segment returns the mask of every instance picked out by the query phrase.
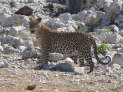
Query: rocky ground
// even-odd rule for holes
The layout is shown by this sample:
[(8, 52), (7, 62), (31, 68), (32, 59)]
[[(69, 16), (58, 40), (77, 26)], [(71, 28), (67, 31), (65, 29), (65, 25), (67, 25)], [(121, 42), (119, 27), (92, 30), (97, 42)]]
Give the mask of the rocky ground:
[[(88, 74), (80, 75), (74, 73), (64, 72), (53, 71), (41, 70), (19, 69), (16, 69), (10, 68), (8, 69), (1, 69), (0, 72), (0, 91), (3, 92), (122, 92), (123, 90), (123, 84), (122, 79), (118, 78), (116, 78), (119, 74), (123, 73), (123, 71), (119, 71), (115, 72), (118, 74), (116, 76), (108, 75), (92, 74), (86, 75)], [(29, 88), (35, 86), (36, 86), (33, 90)]]
[[(123, 70), (120, 66), (116, 65), (111, 66), (113, 67), (103, 66), (101, 65), (96, 67), (93, 73), (87, 74), (83, 72), (82, 73), (83, 69), (80, 68), (82, 67), (76, 67), (73, 63), (73, 66), (69, 65), (64, 65), (64, 67), (61, 63), (61, 66), (54, 65), (54, 67), (57, 69), (53, 70), (43, 70), (45, 69), (37, 70), (35, 67), (39, 66), (35, 63), (35, 61), (31, 59), (23, 60), (17, 60), (21, 58), (22, 57), (18, 54), (16, 53), (14, 54), (1, 54), (0, 59), (1, 60), (5, 63), (0, 65), (2, 65), (0, 71), (0, 92), (122, 92), (123, 90)], [(73, 69), (73, 71), (70, 70)], [(73, 68), (74, 66), (74, 70)]]
[[(58, 8), (66, 8), (58, 4), (58, 0), (47, 0), (52, 2), (57, 2), (57, 4), (55, 3), (54, 6), (55, 7), (51, 13), (50, 9), (47, 6), (46, 0), (42, 0), (42, 3), (35, 0), (28, 2), (28, 0), (19, 0), (16, 2), (14, 7), (10, 7), (9, 0), (5, 2), (2, 0), (0, 3), (0, 92), (123, 92), (123, 13), (122, 6), (123, 0), (98, 0), (95, 7), (89, 8), (81, 11), (75, 14), (66, 13), (62, 13), (58, 14), (59, 13)], [(76, 31), (83, 32), (89, 32), (96, 40), (98, 46), (104, 44), (109, 47), (108, 52), (107, 50), (105, 56), (109, 56), (112, 61), (109, 65), (103, 66), (99, 64), (96, 64), (96, 60), (93, 58), (95, 65), (94, 72), (87, 74), (85, 73), (88, 71), (88, 67), (79, 67), (73, 63), (73, 60), (69, 58), (64, 59), (63, 55), (57, 54), (51, 54), (51, 59), (58, 60), (58, 62), (49, 63), (49, 67), (45, 66), (45, 68), (39, 70), (37, 63), (36, 65), (37, 60), (36, 56), (40, 54), (39, 52), (39, 48), (34, 35), (30, 34), (29, 29), (29, 20), (28, 16), (22, 15), (18, 15), (14, 14), (16, 11), (25, 5), (31, 7), (35, 12), (33, 15), (36, 17), (42, 17), (42, 21), (47, 25), (53, 29), (57, 31), (72, 32)], [(74, 29), (78, 28), (78, 30)]]

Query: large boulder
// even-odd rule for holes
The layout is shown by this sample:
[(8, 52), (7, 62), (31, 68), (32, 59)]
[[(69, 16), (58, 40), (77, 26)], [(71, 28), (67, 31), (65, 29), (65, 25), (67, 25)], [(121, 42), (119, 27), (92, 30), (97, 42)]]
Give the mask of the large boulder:
[(97, 9), (107, 12), (111, 12), (114, 11), (119, 12), (122, 8), (122, 4), (123, 4), (122, 0), (98, 0), (97, 3)]
[(22, 15), (31, 16), (33, 13), (33, 9), (28, 6), (25, 6), (21, 8), (15, 12), (15, 14)]
[(110, 65), (114, 64), (118, 64), (122, 66), (123, 68), (123, 48), (120, 48), (117, 52), (112, 59), (112, 63)]
[(6, 13), (2, 11), (4, 10), (0, 10), (0, 24), (6, 23), (5, 22), (8, 17), (10, 17), (12, 16)]
[(69, 23), (67, 22), (72, 20), (72, 17), (70, 13), (65, 13), (63, 14), (62, 14), (59, 16), (60, 20), (64, 22), (65, 23)]
[(107, 22), (109, 23), (105, 23), (108, 24), (110, 23), (113, 24), (115, 23), (115, 20), (119, 14), (122, 9), (122, 7), (123, 1), (121, 0), (98, 0), (97, 5), (97, 9), (107, 13), (106, 16), (107, 17), (108, 17), (105, 22), (109, 21)]
[(29, 22), (28, 17), (20, 15), (15, 15), (10, 17), (9, 17), (5, 20), (6, 21), (1, 24), (4, 26), (17, 26), (21, 25), (27, 27), (29, 26), (28, 22), (28, 20)]
[(107, 26), (100, 28), (95, 29), (94, 33), (93, 34), (98, 38), (100, 38), (98, 39), (107, 43), (119, 43), (120, 42), (122, 38), (120, 34), (119, 33), (119, 28), (115, 25), (111, 25), (113, 26)]
[(97, 14), (96, 11), (92, 10), (84, 10), (82, 11), (77, 14), (73, 15), (73, 19), (76, 20), (83, 21), (81, 22), (87, 23), (97, 18)]

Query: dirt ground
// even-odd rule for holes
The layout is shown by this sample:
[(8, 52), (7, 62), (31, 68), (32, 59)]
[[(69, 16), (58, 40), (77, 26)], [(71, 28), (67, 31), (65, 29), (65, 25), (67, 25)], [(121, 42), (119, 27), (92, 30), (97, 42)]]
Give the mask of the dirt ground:
[(38, 70), (24, 69), (6, 68), (2, 68), (4, 69), (0, 69), (0, 92), (123, 92), (123, 85), (119, 84), (119, 83), (123, 81), (119, 80), (116, 80), (110, 76), (102, 75), (99, 76), (94, 74), (78, 74), (67, 72), (52, 71), (44, 70)]

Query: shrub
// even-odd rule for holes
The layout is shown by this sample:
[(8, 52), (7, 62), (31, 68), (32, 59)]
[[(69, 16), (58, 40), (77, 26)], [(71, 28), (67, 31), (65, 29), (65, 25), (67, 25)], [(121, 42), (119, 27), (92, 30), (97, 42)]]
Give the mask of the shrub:
[(105, 56), (109, 49), (109, 47), (107, 45), (103, 44), (97, 47), (98, 54), (99, 53)]

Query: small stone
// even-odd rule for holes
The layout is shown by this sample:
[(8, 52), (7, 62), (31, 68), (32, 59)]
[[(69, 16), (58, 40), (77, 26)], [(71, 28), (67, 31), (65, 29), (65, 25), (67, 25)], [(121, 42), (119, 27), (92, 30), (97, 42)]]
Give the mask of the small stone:
[(27, 90), (34, 90), (36, 88), (36, 84), (31, 84), (33, 85), (28, 85), (26, 89)]
[(113, 69), (117, 70), (122, 68), (121, 67), (119, 64), (118, 64), (113, 64), (112, 68), (113, 66)]

